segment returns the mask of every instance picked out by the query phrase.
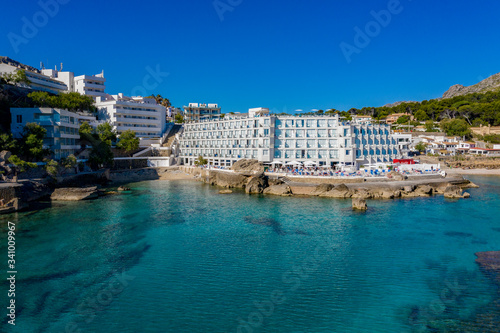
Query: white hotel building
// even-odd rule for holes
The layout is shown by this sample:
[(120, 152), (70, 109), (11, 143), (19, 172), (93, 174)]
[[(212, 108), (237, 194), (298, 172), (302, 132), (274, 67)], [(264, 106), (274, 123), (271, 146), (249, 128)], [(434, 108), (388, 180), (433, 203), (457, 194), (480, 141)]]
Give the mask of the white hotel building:
[(147, 138), (160, 138), (166, 130), (166, 109), (164, 106), (157, 104), (155, 100), (151, 98), (139, 97), (127, 97), (120, 93), (117, 95), (107, 95), (104, 97), (96, 97), (96, 106), (98, 109), (98, 119), (110, 122), (116, 130), (118, 135), (127, 130), (131, 130), (135, 132), (138, 137)]
[(247, 158), (256, 159), (264, 163), (281, 162), (281, 163), (313, 161), (321, 165), (358, 167), (362, 165), (373, 165), (379, 163), (390, 163), (393, 159), (402, 157), (397, 141), (391, 135), (389, 125), (382, 124), (358, 123), (343, 121), (338, 115), (304, 116), (285, 116), (269, 115), (269, 109), (249, 109), (248, 115), (227, 115), (222, 119), (214, 119), (184, 124), (184, 131), (180, 141), (180, 160), (186, 165), (193, 165), (196, 159), (201, 156), (208, 160), (210, 165), (219, 166), (230, 166), (239, 159)]

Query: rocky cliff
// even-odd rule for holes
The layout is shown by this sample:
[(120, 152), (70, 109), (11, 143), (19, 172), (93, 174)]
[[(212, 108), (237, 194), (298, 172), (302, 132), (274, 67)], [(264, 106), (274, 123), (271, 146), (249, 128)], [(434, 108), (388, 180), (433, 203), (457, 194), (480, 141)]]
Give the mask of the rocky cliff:
[(442, 99), (446, 99), (473, 93), (483, 93), (500, 89), (500, 73), (498, 73), (489, 77), (474, 85), (468, 86), (464, 86), (459, 84), (451, 86), (449, 90), (444, 93)]

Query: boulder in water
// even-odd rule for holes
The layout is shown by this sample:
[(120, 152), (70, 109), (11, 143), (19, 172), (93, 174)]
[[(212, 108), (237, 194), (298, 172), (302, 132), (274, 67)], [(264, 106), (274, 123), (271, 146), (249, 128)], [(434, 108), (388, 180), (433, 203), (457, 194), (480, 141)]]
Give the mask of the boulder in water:
[(367, 204), (365, 199), (357, 198), (353, 198), (352, 201), (352, 208), (353, 210), (357, 210), (366, 211), (367, 209)]

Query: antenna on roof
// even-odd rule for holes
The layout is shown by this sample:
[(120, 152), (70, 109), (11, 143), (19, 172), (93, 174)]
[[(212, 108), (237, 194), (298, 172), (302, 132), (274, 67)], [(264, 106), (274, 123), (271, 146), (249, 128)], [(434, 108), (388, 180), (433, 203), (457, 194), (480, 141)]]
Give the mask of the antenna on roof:
[(42, 70), (45, 69), (43, 62), (40, 62), (40, 66)]
[(63, 67), (63, 63), (61, 61), (60, 67), (60, 71), (62, 71)]

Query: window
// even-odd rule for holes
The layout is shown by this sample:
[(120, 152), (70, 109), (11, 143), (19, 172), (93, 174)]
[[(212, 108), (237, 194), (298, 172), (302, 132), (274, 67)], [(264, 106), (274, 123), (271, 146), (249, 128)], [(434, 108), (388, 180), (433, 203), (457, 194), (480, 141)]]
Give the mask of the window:
[(17, 123), (22, 123), (22, 115), (17, 115), (16, 117)]

